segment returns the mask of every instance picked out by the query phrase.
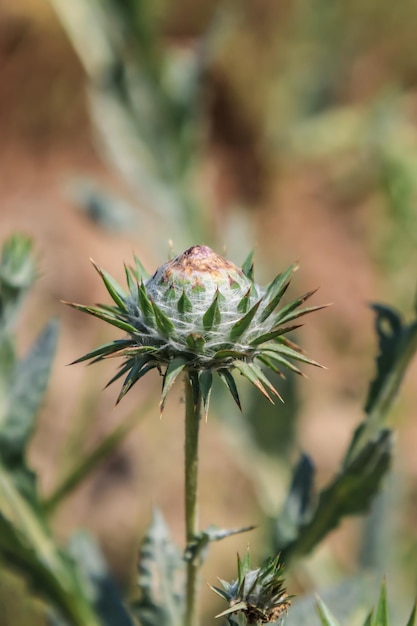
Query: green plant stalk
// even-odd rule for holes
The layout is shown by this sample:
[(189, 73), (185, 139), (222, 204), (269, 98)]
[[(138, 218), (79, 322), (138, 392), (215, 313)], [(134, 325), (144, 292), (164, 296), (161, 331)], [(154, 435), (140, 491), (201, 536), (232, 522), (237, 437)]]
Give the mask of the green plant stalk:
[[(198, 446), (199, 428), (202, 414), (201, 407), (201, 393), (196, 403), (189, 375), (185, 373), (185, 391), (186, 403), (185, 426), (185, 517), (186, 539), (187, 546), (194, 540), (198, 532)], [(198, 560), (192, 559), (187, 562), (186, 583), (185, 626), (198, 626), (198, 607), (199, 565)]]

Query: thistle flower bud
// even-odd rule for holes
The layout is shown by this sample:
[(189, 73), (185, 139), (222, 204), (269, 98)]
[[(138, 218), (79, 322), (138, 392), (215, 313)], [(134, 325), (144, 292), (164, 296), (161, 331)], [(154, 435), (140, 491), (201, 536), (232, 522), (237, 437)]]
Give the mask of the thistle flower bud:
[(294, 265), (278, 276), (264, 290), (254, 282), (252, 254), (240, 268), (205, 246), (193, 246), (180, 255), (158, 268), (152, 277), (148, 277), (140, 261), (135, 257), (135, 267), (126, 267), (127, 293), (106, 272), (95, 266), (114, 302), (114, 306), (102, 305), (95, 307), (73, 304), (75, 308), (93, 315), (127, 332), (129, 337), (99, 347), (77, 361), (96, 361), (113, 356), (121, 356), (123, 360), (118, 373), (110, 382), (125, 376), (118, 400), (149, 370), (157, 368), (163, 376), (161, 411), (168, 392), (178, 375), (184, 371), (189, 375), (196, 397), (201, 397), (207, 414), (214, 372), (223, 380), (240, 408), (240, 401), (233, 374), (236, 370), (259, 389), (271, 402), (278, 393), (264, 372), (265, 368), (281, 374), (282, 368), (287, 368), (301, 375), (293, 360), (318, 365), (303, 354), (300, 348), (284, 336), (298, 327), (288, 323), (322, 306), (299, 308), (315, 292), (309, 292), (281, 308), (277, 308), (289, 284)]
[(291, 601), (286, 591), (282, 568), (279, 561), (279, 557), (271, 558), (260, 568), (251, 569), (249, 550), (242, 561), (238, 555), (238, 578), (230, 583), (219, 579), (221, 587), (211, 587), (211, 589), (229, 603), (229, 608), (215, 617), (226, 617), (230, 624), (242, 623), (235, 620), (239, 614), (244, 615), (246, 624), (254, 624), (275, 623), (288, 613)]

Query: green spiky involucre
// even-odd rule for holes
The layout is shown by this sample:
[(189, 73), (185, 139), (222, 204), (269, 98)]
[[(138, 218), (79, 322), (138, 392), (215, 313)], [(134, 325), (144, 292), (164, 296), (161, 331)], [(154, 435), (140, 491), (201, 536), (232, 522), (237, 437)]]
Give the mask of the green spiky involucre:
[(127, 332), (129, 336), (99, 347), (76, 361), (98, 361), (108, 357), (120, 356), (123, 360), (118, 372), (110, 382), (125, 376), (118, 402), (132, 386), (150, 370), (157, 368), (163, 376), (161, 411), (169, 390), (180, 372), (187, 371), (197, 399), (200, 395), (207, 414), (214, 372), (223, 380), (240, 409), (240, 401), (233, 374), (238, 372), (254, 385), (271, 401), (280, 396), (263, 371), (270, 370), (282, 375), (282, 368), (301, 374), (293, 361), (319, 365), (304, 355), (299, 347), (284, 336), (299, 326), (289, 324), (294, 320), (322, 306), (302, 307), (303, 303), (315, 292), (309, 292), (282, 307), (278, 307), (290, 281), (295, 265), (278, 275), (265, 289), (254, 283), (252, 254), (240, 268), (205, 246), (193, 246), (180, 255), (158, 268), (152, 277), (148, 277), (140, 261), (135, 256), (135, 267), (126, 267), (128, 292), (121, 288), (112, 277), (95, 265), (113, 301), (113, 305), (88, 306), (71, 304), (75, 308), (95, 316)]
[(279, 556), (269, 559), (262, 567), (254, 569), (251, 566), (249, 550), (242, 561), (238, 555), (238, 578), (230, 583), (219, 579), (221, 587), (211, 587), (211, 589), (229, 603), (229, 608), (215, 617), (226, 617), (229, 623), (234, 625), (242, 621), (236, 622), (239, 615), (244, 617), (243, 623), (250, 625), (255, 625), (278, 622), (286, 615), (291, 604), (291, 599), (286, 590), (282, 567), (279, 561)]

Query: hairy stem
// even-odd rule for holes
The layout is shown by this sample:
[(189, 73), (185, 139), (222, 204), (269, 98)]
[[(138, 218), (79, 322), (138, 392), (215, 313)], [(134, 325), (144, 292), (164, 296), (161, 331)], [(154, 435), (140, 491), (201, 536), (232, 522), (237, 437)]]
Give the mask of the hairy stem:
[[(185, 378), (186, 411), (185, 420), (185, 512), (186, 542), (189, 546), (198, 532), (198, 445), (199, 427), (201, 419), (201, 394), (196, 402), (188, 373)], [(198, 626), (198, 608), (197, 604), (199, 563), (190, 559), (187, 563), (186, 600), (185, 626)]]

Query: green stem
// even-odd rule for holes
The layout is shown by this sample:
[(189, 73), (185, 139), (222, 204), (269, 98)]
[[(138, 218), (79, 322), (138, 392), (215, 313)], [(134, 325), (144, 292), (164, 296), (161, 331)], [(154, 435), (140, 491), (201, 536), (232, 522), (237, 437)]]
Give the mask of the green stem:
[[(201, 393), (196, 404), (192, 387), (188, 374), (185, 375), (186, 412), (185, 417), (185, 514), (186, 540), (187, 546), (193, 541), (198, 532), (198, 445), (199, 427), (201, 419)], [(186, 596), (185, 626), (198, 626), (198, 611), (197, 600), (199, 581), (199, 565), (197, 560), (188, 560), (187, 565)]]

